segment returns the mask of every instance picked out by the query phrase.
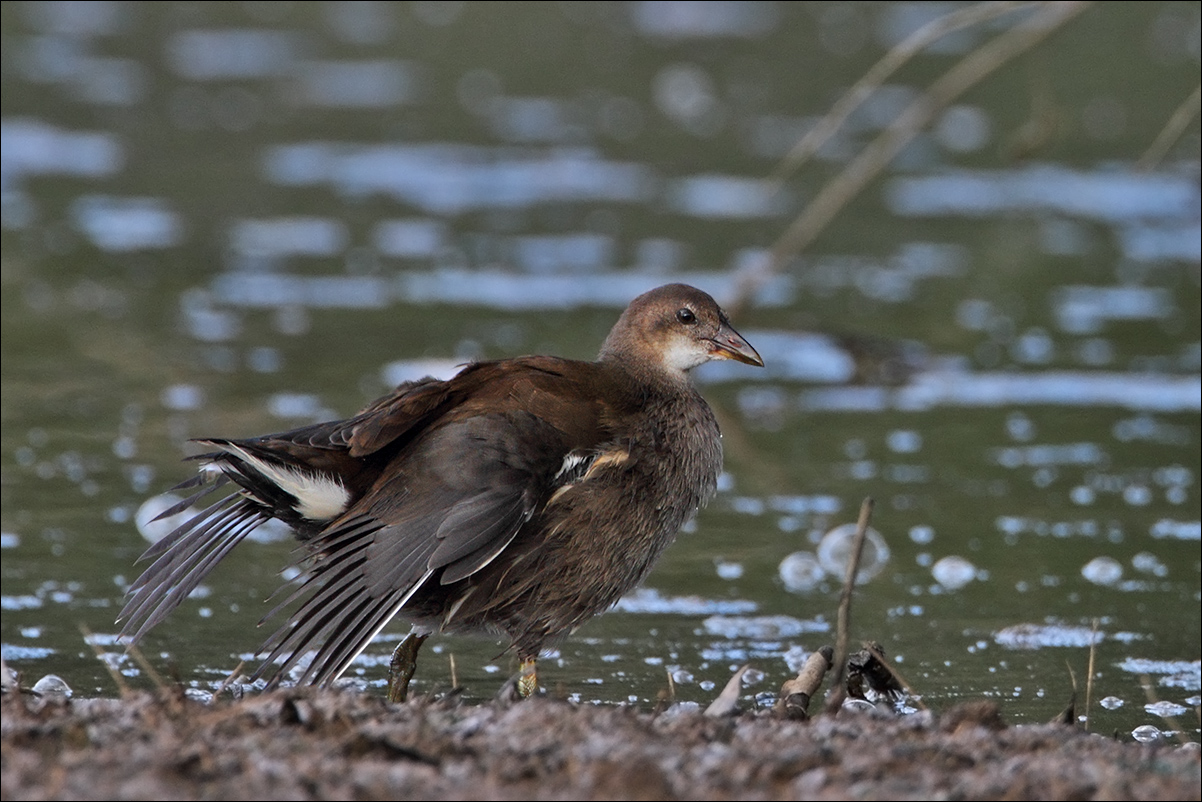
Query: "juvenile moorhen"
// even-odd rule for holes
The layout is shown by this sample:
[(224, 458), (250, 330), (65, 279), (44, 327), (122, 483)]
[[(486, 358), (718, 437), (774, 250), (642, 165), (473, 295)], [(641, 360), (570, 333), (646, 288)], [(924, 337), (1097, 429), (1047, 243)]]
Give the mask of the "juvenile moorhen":
[(300, 602), (260, 651), (270, 653), (256, 673), (274, 684), (313, 650), (298, 682), (328, 686), (342, 674), (382, 628), (398, 613), (415, 624), (394, 655), (389, 697), (403, 699), (422, 641), (433, 631), (494, 631), (508, 637), (522, 665), (517, 691), (525, 697), (537, 689), (535, 662), (540, 652), (607, 608), (642, 580), (688, 518), (714, 494), (722, 459), (719, 426), (686, 372), (711, 359), (732, 359), (762, 367), (758, 353), (734, 330), (712, 296), (688, 285), (670, 284), (640, 295), (621, 315), (593, 363), (538, 355), (470, 364), (450, 380), (425, 379), (401, 385), (351, 418), (248, 439), (206, 439), (198, 476), (180, 485), (202, 489), (162, 515), (177, 514), (219, 486), (228, 493), (144, 552), (151, 564), (129, 590), (121, 636), (133, 644), (164, 619), (249, 532), (272, 517), (288, 523), (304, 546), (306, 574), (296, 590), (267, 616)]

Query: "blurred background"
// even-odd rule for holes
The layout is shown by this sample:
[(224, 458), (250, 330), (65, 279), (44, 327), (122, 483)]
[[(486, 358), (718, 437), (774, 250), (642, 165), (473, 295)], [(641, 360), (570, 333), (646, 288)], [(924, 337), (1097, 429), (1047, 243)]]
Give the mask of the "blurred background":
[[(927, 706), (940, 710), (964, 699), (996, 698), (1011, 722), (1046, 722), (1084, 693), (1090, 642), (1098, 645), (1089, 726), (1125, 738), (1200, 737), (1200, 394), (1199, 5), (1191, 1), (1053, 5), (1066, 15), (1052, 34), (948, 102), (846, 204), (823, 192), (879, 136), (891, 136), (940, 78), (1052, 9), (1045, 4), (992, 4), (885, 77), (809, 160), (793, 166), (788, 155), (874, 63), (925, 27), (970, 7), (959, 3), (740, 2), (5, 2), (0, 8), (0, 240), (2, 247), (0, 498), (3, 656), (28, 684), (55, 673), (81, 695), (116, 695), (112, 669), (135, 687), (152, 684), (115, 639), (114, 619), (166, 490), (191, 474), (187, 437), (255, 435), (352, 413), (402, 379), (451, 373), (463, 361), (538, 352), (590, 359), (623, 306), (642, 290), (673, 280), (694, 283), (724, 301), (768, 368), (708, 365), (696, 377), (723, 423), (727, 463), (720, 494), (669, 551), (644, 588), (583, 628), (543, 664), (550, 689), (584, 701), (652, 703), (662, 694), (705, 705), (745, 662), (744, 708), (767, 705), (809, 651), (832, 641), (847, 529), (865, 496), (876, 498), (873, 545), (853, 607), (853, 638), (877, 640)], [(144, 645), (149, 662), (202, 695), (213, 690), (266, 636), (256, 625), (293, 554), (286, 533), (272, 532), (238, 550)], [(437, 638), (426, 649), (413, 688), (489, 698), (515, 667), (493, 639)], [(350, 682), (378, 687), (403, 624), (395, 623), (354, 666)], [(798, 248), (785, 235), (817, 199), (832, 219)]]

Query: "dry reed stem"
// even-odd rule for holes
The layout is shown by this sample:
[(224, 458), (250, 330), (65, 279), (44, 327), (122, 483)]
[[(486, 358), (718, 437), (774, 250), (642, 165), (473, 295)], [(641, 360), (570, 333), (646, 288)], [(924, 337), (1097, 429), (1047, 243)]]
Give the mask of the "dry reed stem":
[(107, 661), (105, 651), (96, 643), (91, 631), (86, 625), (80, 624), (79, 628), (85, 640), (93, 650), (98, 659), (108, 672), (118, 689), (120, 695), (123, 699), (129, 697), (130, 689), (119, 672)]
[(836, 714), (841, 707), (846, 694), (844, 683), (850, 636), (850, 608), (856, 577), (858, 573), (861, 555), (874, 505), (873, 499), (870, 497), (863, 499), (857, 524), (857, 530), (853, 541), (837, 615), (836, 643), (833, 660), (834, 668), (830, 691), (824, 710), (829, 714)]
[(1097, 644), (1098, 619), (1095, 617), (1092, 621), (1086, 686), (1084, 712), (1084, 730), (1089, 731), (1090, 723), (1091, 701), (1095, 669), (1095, 663)]
[(782, 160), (769, 177), (769, 181), (778, 185), (812, 158), (846, 121), (854, 111), (894, 73), (930, 44), (950, 33), (988, 21), (1020, 9), (1038, 5), (1033, 2), (984, 2), (951, 12), (923, 26), (893, 47), (863, 75), (803, 137)]
[(891, 162), (893, 158), (951, 102), (1003, 65), (1035, 46), (1092, 4), (1083, 0), (1079, 2), (1051, 2), (1042, 4), (1031, 17), (971, 52), (930, 85), (927, 91), (917, 98), (879, 135), (826, 184), (773, 245), (766, 258), (736, 273), (733, 296), (727, 305), (735, 316), (746, 305), (760, 287), (781, 269), (787, 259), (809, 246), (836, 214)]
[[(1182, 744), (1190, 743), (1190, 739), (1186, 735), (1183, 729), (1175, 717), (1161, 714), (1157, 714), (1171, 729)], [(1141, 685), (1150, 704), (1157, 704), (1160, 700), (1156, 693), (1152, 679), (1147, 673), (1141, 676)]]
[(1175, 110), (1155, 140), (1138, 162), (1140, 169), (1149, 170), (1157, 166), (1173, 144), (1181, 135), (1191, 120), (1198, 116), (1202, 103), (1202, 83)]
[(920, 710), (926, 710), (927, 707), (919, 695), (915, 693), (912, 686), (898, 670), (885, 656), (879, 649), (869, 643), (864, 646), (872, 655), (890, 674), (900, 687), (904, 689), (908, 697), (909, 701), (913, 701)]

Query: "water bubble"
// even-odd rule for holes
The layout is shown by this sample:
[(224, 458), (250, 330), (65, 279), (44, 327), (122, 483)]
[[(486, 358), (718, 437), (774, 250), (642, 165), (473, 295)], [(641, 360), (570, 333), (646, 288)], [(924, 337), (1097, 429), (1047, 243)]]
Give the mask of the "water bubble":
[(1150, 527), (1150, 533), (1153, 538), (1160, 539), (1167, 538), (1198, 541), (1202, 536), (1202, 522), (1196, 521), (1175, 521), (1167, 519), (1160, 519)]
[(1153, 473), (1153, 479), (1158, 485), (1165, 486), (1180, 486), (1185, 487), (1193, 484), (1193, 475), (1190, 469), (1180, 465), (1158, 467)]
[(1013, 649), (1037, 649), (1047, 647), (1063, 647), (1080, 648), (1089, 646), (1093, 642), (1100, 642), (1104, 637), (1101, 632), (1094, 632), (1089, 627), (1051, 624), (1042, 625), (1036, 624), (1017, 624), (1000, 630), (994, 634), (994, 639), (999, 645)]
[(210, 705), (214, 700), (214, 693), (198, 688), (187, 688), (184, 692), (185, 697), (190, 700), (205, 705)]
[(766, 675), (763, 671), (753, 668), (749, 668), (742, 673), (741, 682), (744, 687), (753, 686), (763, 681)]
[(135, 492), (140, 494), (146, 492), (155, 476), (155, 471), (153, 467), (148, 465), (134, 465), (127, 467), (126, 474), (129, 478), (131, 489)]
[(717, 121), (713, 118), (720, 113), (720, 106), (711, 79), (704, 69), (693, 63), (678, 63), (662, 68), (655, 78), (653, 91), (656, 104), (660, 111), (695, 133), (705, 133)]
[(200, 408), (204, 402), (204, 391), (196, 385), (184, 384), (175, 384), (164, 388), (160, 395), (160, 399), (163, 406), (169, 409), (179, 411), (194, 410)]
[(1152, 501), (1152, 492), (1147, 486), (1132, 484), (1124, 488), (1122, 494), (1124, 501), (1133, 506), (1144, 506), (1148, 504)]
[(1142, 743), (1150, 743), (1158, 741), (1164, 737), (1163, 733), (1156, 727), (1152, 725), (1142, 725), (1134, 729), (1131, 734), (1134, 739)]
[(180, 496), (170, 493), (164, 493), (149, 498), (141, 504), (135, 515), (135, 524), (140, 534), (149, 542), (156, 543), (198, 512), (193, 507), (161, 520), (158, 516), (183, 500)]
[(1168, 573), (1168, 568), (1157, 556), (1149, 552), (1140, 552), (1133, 557), (1131, 561), (1134, 568), (1139, 571), (1159, 577), (1165, 577)]
[(790, 672), (796, 674), (801, 671), (805, 663), (813, 652), (800, 644), (795, 644), (787, 649), (782, 656)]
[(842, 706), (842, 710), (848, 713), (871, 715), (877, 714), (878, 710), (874, 704), (864, 699), (852, 698), (844, 699)]
[[(856, 524), (844, 524), (829, 531), (823, 538), (818, 548), (818, 560), (825, 571), (832, 576), (842, 579), (845, 575), (857, 529)], [(884, 539), (878, 531), (870, 527), (866, 531), (865, 541), (856, 578), (856, 583), (865, 583), (880, 573), (888, 562), (892, 555)]]
[(37, 681), (33, 686), (32, 691), (44, 698), (59, 701), (64, 701), (72, 697), (73, 691), (61, 677), (53, 674), (48, 674)]
[(1085, 485), (1080, 485), (1073, 488), (1070, 492), (1070, 498), (1075, 504), (1083, 506), (1092, 504), (1095, 499), (1095, 493), (1093, 489)]
[(937, 139), (946, 149), (957, 152), (970, 152), (978, 150), (988, 143), (991, 132), (990, 121), (987, 114), (977, 107), (962, 105), (949, 107), (941, 117), (936, 126), (935, 133)]
[(1144, 708), (1146, 712), (1164, 718), (1181, 715), (1189, 712), (1189, 709), (1183, 705), (1165, 700), (1161, 700), (1153, 703), (1146, 704)]
[(975, 579), (977, 569), (971, 562), (964, 558), (955, 555), (943, 557), (932, 566), (931, 573), (939, 584), (949, 590), (955, 590), (965, 586)]
[(777, 525), (782, 532), (794, 532), (801, 528), (802, 522), (797, 516), (788, 515), (778, 518)]
[(851, 478), (858, 480), (865, 481), (875, 478), (877, 471), (877, 467), (875, 462), (870, 460), (861, 460), (851, 463), (848, 467), (848, 473)]
[(801, 620), (788, 615), (741, 616), (713, 615), (703, 620), (702, 625), (707, 633), (726, 638), (747, 638), (755, 640), (777, 640), (814, 632), (827, 632), (831, 629), (828, 623), (818, 620)]
[(782, 561), (778, 569), (778, 573), (786, 589), (795, 593), (804, 593), (814, 590), (821, 582), (825, 576), (825, 571), (815, 555), (809, 552), (799, 551), (786, 556)]
[(1084, 578), (1095, 584), (1105, 586), (1115, 585), (1122, 577), (1124, 567), (1116, 560), (1107, 556), (1101, 556), (1095, 558), (1082, 567), (1081, 573)]
[(323, 409), (319, 397), (313, 394), (301, 393), (280, 392), (272, 395), (267, 402), (268, 411), (274, 416), (282, 418), (314, 418), (323, 416)]
[(1011, 412), (1011, 414), (1006, 416), (1006, 433), (1010, 434), (1011, 438), (1020, 442), (1026, 442), (1035, 438), (1035, 425), (1030, 418), (1022, 414), (1022, 412)]
[(909, 531), (909, 536), (912, 541), (917, 544), (928, 544), (932, 542), (935, 536), (934, 529), (927, 525), (915, 525)]
[(1050, 336), (1042, 328), (1034, 327), (1025, 332), (1012, 343), (1010, 349), (1012, 357), (1020, 363), (1035, 364), (1048, 364), (1054, 356), (1054, 344)]
[(744, 566), (738, 562), (721, 559), (715, 559), (715, 568), (719, 577), (726, 580), (733, 580), (742, 577), (744, 573)]
[(736, 497), (731, 500), (731, 507), (736, 512), (749, 515), (760, 515), (764, 513), (765, 509), (764, 503), (761, 499), (750, 497)]
[(119, 436), (112, 443), (112, 451), (114, 455), (121, 459), (130, 459), (137, 455), (137, 446), (136, 441), (133, 437), (127, 436)]
[(895, 430), (888, 433), (886, 440), (887, 446), (891, 451), (898, 453), (913, 453), (919, 451), (922, 447), (922, 437), (920, 433), (912, 430)]
[(1123, 700), (1114, 696), (1107, 696), (1099, 701), (1099, 705), (1108, 710), (1112, 710), (1120, 708), (1125, 704)]

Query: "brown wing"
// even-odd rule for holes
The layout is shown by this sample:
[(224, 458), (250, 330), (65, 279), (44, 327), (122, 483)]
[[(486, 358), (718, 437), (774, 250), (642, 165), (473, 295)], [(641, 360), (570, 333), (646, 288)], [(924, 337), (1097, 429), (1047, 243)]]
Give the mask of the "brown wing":
[(579, 363), (532, 364), (529, 360), (516, 360), (481, 369), (464, 401), (425, 428), (389, 461), (365, 496), (310, 543), (319, 556), (305, 581), (281, 607), (301, 602), (264, 647), (271, 650), (263, 669), (279, 660), (277, 676), (295, 666), (304, 653), (315, 646), (318, 651), (301, 676), (301, 682), (327, 684), (339, 676), (385, 624), (431, 581), (447, 585), (469, 577), (498, 557), (559, 486), (568, 455), (593, 453), (613, 435), (605, 424), (607, 405), (587, 391), (592, 366), (576, 367)]
[[(260, 673), (279, 660), (278, 677), (315, 646), (318, 650), (301, 681), (327, 684), (338, 677), (376, 634), (433, 575), (447, 585), (471, 575), (497, 557), (556, 488), (570, 453), (583, 460), (614, 436), (612, 404), (599, 389), (596, 365), (541, 356), (473, 365), (449, 381), (426, 380), (402, 386), (352, 418), (246, 440), (209, 440), (219, 450), (207, 456), (205, 473), (220, 483), (232, 479), (237, 490), (189, 521), (143, 555), (154, 562), (134, 584), (122, 617), (126, 622), (122, 633), (135, 641), (167, 615), (250, 530), (272, 516), (289, 522), (308, 543), (313, 562), (305, 581), (277, 610), (299, 601), (285, 625), (263, 646), (271, 652)], [(304, 516), (306, 511), (338, 510), (326, 519)]]
[[(225, 489), (228, 493), (149, 548), (138, 560), (151, 564), (130, 587), (127, 601), (117, 621), (125, 622), (120, 635), (134, 644), (172, 612), (238, 543), (257, 527), (273, 517), (287, 522), (305, 539), (326, 523), (303, 515), (301, 499), (304, 478), (313, 479), (312, 488), (323, 489), (318, 480), (326, 477), (325, 491), (345, 490), (347, 504), (362, 493), (370, 479), (370, 462), (352, 455), (351, 442), (359, 429), (380, 430), (380, 418), (391, 419), (390, 431), (398, 438), (423, 425), (454, 402), (452, 383), (428, 379), (402, 385), (351, 419), (320, 423), (280, 433), (242, 440), (208, 439), (199, 441), (218, 450), (190, 458), (203, 462), (199, 474), (174, 489), (200, 488), (158, 517), (166, 518), (187, 510), (215, 490)], [(280, 481), (290, 477), (297, 480), (290, 486)], [(377, 436), (379, 446), (387, 445)]]

